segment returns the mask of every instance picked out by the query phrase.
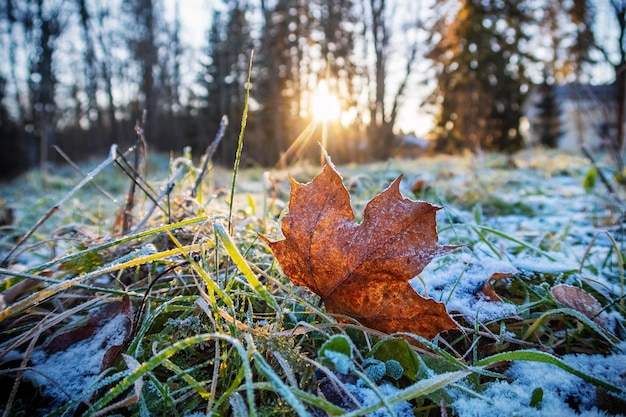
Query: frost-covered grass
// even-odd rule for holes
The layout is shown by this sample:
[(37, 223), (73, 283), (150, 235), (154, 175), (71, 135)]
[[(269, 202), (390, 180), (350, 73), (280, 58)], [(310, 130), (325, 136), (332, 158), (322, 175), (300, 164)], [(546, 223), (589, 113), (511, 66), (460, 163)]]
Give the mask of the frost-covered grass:
[[(286, 171), (241, 170), (234, 197), (232, 231), (228, 225), (232, 171), (215, 167), (194, 199), (190, 194), (200, 165), (184, 158), (173, 161), (159, 155), (150, 156), (143, 176), (156, 197), (178, 167), (182, 167), (173, 189), (143, 226), (121, 236), (118, 223), (130, 179), (112, 164), (97, 174), (92, 182), (113, 196), (113, 202), (91, 183), (65, 198), (82, 177), (66, 167), (55, 168), (45, 185), (36, 170), (0, 188), (0, 198), (14, 210), (15, 223), (0, 227), (0, 258), (4, 258), (22, 236), (57, 203), (64, 203), (16, 250), (0, 271), (3, 291), (0, 297), (0, 376), (4, 389), (0, 402), (4, 415), (260, 415), (485, 416), (606, 415), (623, 413), (626, 408), (626, 356), (623, 208), (598, 184), (586, 191), (583, 184), (591, 166), (589, 160), (545, 151), (528, 151), (513, 156), (437, 157), (355, 166), (339, 166), (358, 218), (367, 201), (403, 173), (402, 194), (444, 206), (438, 213), (440, 244), (465, 244), (463, 248), (435, 260), (411, 282), (416, 292), (446, 303), (462, 330), (443, 333), (430, 342), (413, 335), (385, 335), (327, 314), (317, 295), (289, 283), (257, 232), (277, 239), (289, 197), (288, 174), (309, 182), (321, 168), (304, 164)], [(155, 204), (139, 190), (132, 214), (135, 226)], [(573, 300), (560, 298), (553, 290), (563, 284), (575, 288)], [(590, 313), (583, 307), (592, 304), (587, 297), (595, 297), (601, 308)], [(482, 288), (489, 281), (499, 298), (488, 297)], [(81, 167), (87, 173), (103, 161), (94, 161)]]

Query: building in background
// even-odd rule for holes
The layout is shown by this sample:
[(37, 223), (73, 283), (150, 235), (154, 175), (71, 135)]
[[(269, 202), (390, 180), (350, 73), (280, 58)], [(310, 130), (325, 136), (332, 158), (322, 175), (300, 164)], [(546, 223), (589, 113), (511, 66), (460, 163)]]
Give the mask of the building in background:
[[(527, 96), (523, 105), (523, 120), (526, 146), (535, 146), (544, 144), (551, 131), (556, 138), (555, 147), (570, 152), (580, 152), (583, 144), (593, 151), (608, 149), (609, 139), (617, 134), (616, 109), (616, 89), (615, 84), (594, 85), (577, 83), (550, 86), (552, 91), (547, 91), (544, 85), (538, 85), (533, 87)], [(557, 110), (556, 114), (546, 106), (552, 98)], [(558, 124), (554, 121), (555, 114), (558, 119)], [(547, 99), (546, 93), (553, 97)]]

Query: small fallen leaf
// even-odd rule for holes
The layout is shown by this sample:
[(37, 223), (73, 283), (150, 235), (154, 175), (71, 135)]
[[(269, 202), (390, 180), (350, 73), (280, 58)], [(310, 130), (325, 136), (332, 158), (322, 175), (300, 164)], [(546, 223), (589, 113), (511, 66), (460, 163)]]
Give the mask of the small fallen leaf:
[[(45, 351), (50, 354), (65, 351), (77, 344), (94, 338), (94, 334), (102, 330), (106, 324), (110, 322), (114, 317), (119, 315), (123, 316), (127, 324), (123, 329), (119, 329), (123, 334), (124, 342), (129, 341), (132, 318), (132, 308), (129, 297), (124, 296), (120, 301), (110, 302), (96, 311), (83, 322), (69, 330), (61, 333), (52, 338), (45, 346)], [(104, 370), (112, 366), (122, 352), (124, 343), (120, 344), (111, 344), (102, 347), (105, 351), (100, 366), (100, 370)]]
[(449, 316), (443, 303), (424, 298), (414, 291), (407, 281), (420, 273), (433, 258), (454, 250), (458, 246), (442, 246), (438, 244), (435, 213), (441, 208), (425, 202), (413, 201), (403, 197), (399, 190), (401, 176), (380, 194), (367, 203), (363, 215), (363, 221), (357, 225), (350, 203), (350, 197), (339, 175), (328, 158), (321, 174), (307, 184), (301, 184), (292, 179), (289, 211), (282, 221), (283, 240), (272, 242), (264, 237), (285, 273), (294, 284), (307, 287), (320, 296), (325, 303), (328, 312), (350, 316), (364, 325), (387, 333), (412, 332), (430, 339), (440, 332), (458, 327), (457, 323)]
[(569, 285), (562, 284), (556, 286), (551, 289), (551, 292), (556, 301), (564, 306), (580, 312), (600, 326), (604, 326), (606, 324), (600, 314), (602, 311), (602, 305), (597, 299), (583, 289)]
[(502, 302), (502, 300), (497, 294), (491, 285), (492, 281), (509, 277), (513, 274), (509, 273), (501, 273), (497, 272), (492, 274), (490, 278), (485, 282), (480, 292), (487, 298), (491, 300), (491, 301)]
[(415, 181), (411, 187), (411, 191), (416, 195), (422, 192), (430, 190), (431, 186), (424, 179), (420, 178)]

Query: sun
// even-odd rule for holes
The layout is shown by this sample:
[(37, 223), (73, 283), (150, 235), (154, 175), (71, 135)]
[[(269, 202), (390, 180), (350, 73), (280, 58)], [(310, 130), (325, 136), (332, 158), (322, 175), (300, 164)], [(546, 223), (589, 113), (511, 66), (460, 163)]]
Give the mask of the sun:
[(313, 94), (312, 98), (311, 109), (314, 120), (321, 122), (328, 122), (338, 120), (341, 116), (341, 108), (339, 99), (336, 95), (331, 93), (329, 90), (328, 84), (326, 80), (321, 80)]

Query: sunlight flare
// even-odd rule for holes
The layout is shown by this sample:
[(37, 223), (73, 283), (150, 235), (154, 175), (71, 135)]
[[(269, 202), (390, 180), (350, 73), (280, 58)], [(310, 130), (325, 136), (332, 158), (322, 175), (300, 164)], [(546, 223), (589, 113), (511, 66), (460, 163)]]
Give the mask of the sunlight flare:
[(321, 80), (316, 90), (313, 94), (312, 101), (312, 115), (315, 120), (321, 122), (326, 122), (338, 120), (341, 115), (341, 111), (339, 99), (336, 95), (331, 93), (329, 90), (328, 84), (326, 80)]

